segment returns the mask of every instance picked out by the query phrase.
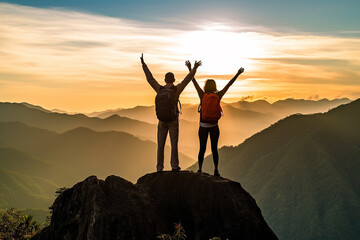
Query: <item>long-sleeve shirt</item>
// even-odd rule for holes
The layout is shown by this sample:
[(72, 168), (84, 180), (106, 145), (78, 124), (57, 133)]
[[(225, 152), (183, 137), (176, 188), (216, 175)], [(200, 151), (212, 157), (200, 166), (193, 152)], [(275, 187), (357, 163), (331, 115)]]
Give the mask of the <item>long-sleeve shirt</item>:
[[(146, 64), (143, 64), (142, 66), (147, 80), (148, 82), (151, 86), (157, 93), (159, 92), (161, 87), (162, 87), (153, 76)], [(193, 69), (180, 83), (176, 85), (176, 95), (177, 99), (178, 99), (181, 93), (187, 85), (193, 78), (196, 72), (196, 69)], [(175, 85), (172, 83), (165, 83), (167, 84), (163, 86), (166, 88), (171, 88)]]

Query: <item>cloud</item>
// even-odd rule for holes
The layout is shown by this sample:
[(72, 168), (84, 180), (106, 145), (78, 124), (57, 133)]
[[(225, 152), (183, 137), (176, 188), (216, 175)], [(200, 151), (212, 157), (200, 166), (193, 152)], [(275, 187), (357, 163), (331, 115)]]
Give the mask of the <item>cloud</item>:
[(315, 94), (317, 95), (312, 95), (307, 98), (309, 100), (319, 100), (319, 98), (320, 100), (319, 95)]
[(8, 4), (1, 4), (0, 21), (2, 33), (0, 38), (1, 48), (1, 69), (9, 72), (25, 74), (35, 73), (47, 77), (49, 81), (54, 80), (64, 81), (64, 77), (71, 77), (75, 80), (90, 80), (100, 73), (105, 80), (107, 76), (102, 72), (112, 72), (118, 69), (127, 69), (134, 65), (134, 59), (138, 60), (139, 52), (158, 52), (159, 59), (166, 49), (162, 46), (172, 47), (173, 42), (170, 37), (177, 31), (165, 29), (154, 29), (142, 27), (137, 23), (125, 20), (61, 10), (40, 9)]
[(349, 61), (348, 60), (338, 59), (326, 59), (306, 58), (302, 58), (296, 57), (298, 58), (253, 58), (250, 60), (263, 61), (268, 61), (286, 64), (306, 65), (315, 66), (328, 66), (345, 67), (349, 65)]
[(254, 97), (253, 95), (248, 95), (250, 96), (244, 96), (239, 99), (242, 101), (251, 101), (255, 98)]

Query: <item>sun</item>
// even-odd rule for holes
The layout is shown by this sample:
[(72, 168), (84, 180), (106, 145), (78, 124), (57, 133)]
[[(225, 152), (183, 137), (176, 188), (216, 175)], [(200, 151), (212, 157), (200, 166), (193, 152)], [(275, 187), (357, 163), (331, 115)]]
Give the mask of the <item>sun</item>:
[(231, 74), (237, 71), (241, 66), (249, 70), (253, 68), (251, 59), (261, 55), (261, 47), (256, 33), (248, 32), (241, 32), (231, 31), (231, 29), (225, 26), (213, 28), (204, 26), (201, 30), (187, 32), (180, 36), (180, 42), (179, 51), (195, 59), (203, 61), (202, 71), (209, 74), (218, 75)]

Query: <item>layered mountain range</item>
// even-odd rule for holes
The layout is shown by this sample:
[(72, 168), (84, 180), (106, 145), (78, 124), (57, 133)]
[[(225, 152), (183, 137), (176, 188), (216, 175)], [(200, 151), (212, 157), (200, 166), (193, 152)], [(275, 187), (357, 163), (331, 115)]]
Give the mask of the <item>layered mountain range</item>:
[[(261, 209), (266, 220), (280, 239), (356, 239), (359, 234), (359, 179), (360, 139), (359, 134), (360, 106), (359, 99), (326, 112), (329, 108), (349, 101), (348, 99), (311, 101), (289, 99), (271, 104), (265, 101), (241, 102), (223, 105), (225, 116), (220, 120), (222, 145), (227, 141), (236, 146), (225, 146), (220, 149), (220, 173), (226, 177), (239, 182), (254, 197)], [(72, 114), (52, 112), (41, 107), (23, 103), (0, 103), (0, 208), (14, 207), (46, 209), (54, 199), (54, 193), (57, 188), (64, 186), (68, 187), (90, 175), (96, 175), (102, 178), (113, 174), (135, 181), (139, 176), (155, 170), (156, 156), (156, 124), (146, 118), (150, 113), (154, 116), (152, 107), (141, 107), (126, 110), (127, 116), (112, 115), (104, 119), (97, 117), (90, 117), (83, 114)], [(186, 154), (180, 155), (181, 167), (194, 165), (198, 149), (196, 105), (184, 105), (180, 122), (180, 151)], [(213, 172), (211, 156), (205, 159), (204, 171)], [(307, 115), (295, 114), (278, 121), (282, 117), (298, 112), (311, 113), (318, 111), (325, 112)], [(169, 148), (167, 148), (166, 164), (168, 169)], [(189, 169), (197, 171), (196, 164)], [(252, 136), (249, 132), (259, 132)]]

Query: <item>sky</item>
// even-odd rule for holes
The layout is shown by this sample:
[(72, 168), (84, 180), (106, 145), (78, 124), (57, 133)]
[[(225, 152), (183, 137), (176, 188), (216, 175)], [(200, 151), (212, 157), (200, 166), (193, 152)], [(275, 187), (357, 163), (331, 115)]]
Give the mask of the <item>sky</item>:
[[(152, 1), (86, 0), (16, 0), (12, 1), (0, 1), (0, 102), (25, 102), (51, 109), (60, 109), (72, 112), (87, 112), (154, 104), (155, 93), (147, 83), (142, 70), (139, 58), (142, 52), (147, 65), (161, 85), (166, 72), (174, 72), (177, 84), (186, 76), (187, 70), (184, 64), (185, 60), (202, 60), (203, 64), (198, 70), (196, 77), (201, 86), (208, 77), (215, 79), (220, 90), (231, 79), (240, 67), (244, 67), (245, 71), (225, 95), (224, 101), (231, 102), (246, 99), (252, 100), (265, 99), (270, 102), (287, 98), (320, 99), (346, 98), (355, 99), (360, 97), (360, 12), (360, 1), (346, 0), (340, 1), (328, 0), (308, 1), (259, 0), (247, 1), (188, 1), (156, 0)], [(199, 99), (191, 82), (179, 99), (184, 103), (199, 103)]]

